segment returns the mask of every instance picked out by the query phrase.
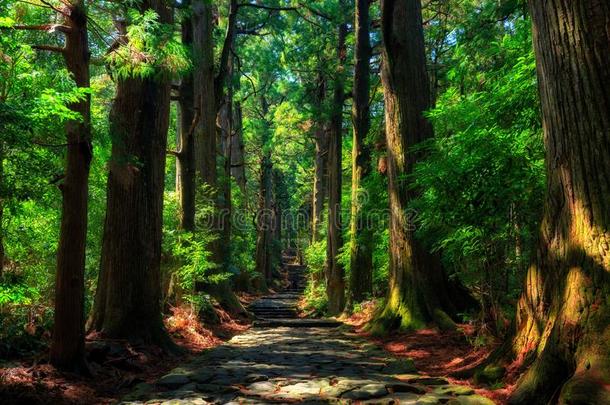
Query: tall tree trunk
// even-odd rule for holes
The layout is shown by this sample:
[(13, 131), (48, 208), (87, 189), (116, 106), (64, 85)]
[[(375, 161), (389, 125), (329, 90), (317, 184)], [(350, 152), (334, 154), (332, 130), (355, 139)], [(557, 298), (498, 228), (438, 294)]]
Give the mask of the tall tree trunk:
[(424, 327), (428, 322), (433, 321), (443, 328), (452, 328), (454, 324), (449, 315), (455, 315), (456, 310), (448, 291), (448, 283), (438, 257), (429, 253), (421, 243), (415, 239), (413, 225), (410, 221), (408, 210), (409, 201), (417, 196), (417, 192), (409, 187), (407, 176), (412, 173), (414, 165), (422, 156), (412, 150), (414, 146), (433, 136), (433, 128), (423, 114), (430, 106), (430, 88), (427, 74), (420, 0), (382, 0), (382, 33), (384, 42), (382, 72), (385, 104), (386, 138), (388, 153), (388, 175), (390, 210), (390, 278), (388, 298), (384, 309), (372, 326), (379, 331), (398, 328), (411, 329)]
[(535, 357), (533, 364), (520, 380), (509, 402), (516, 404), (557, 402), (563, 404), (610, 404), (610, 217), (608, 205), (610, 198), (610, 43), (608, 24), (610, 17), (610, 4), (604, 0), (550, 0), (546, 1), (530, 1), (542, 112), (547, 168), (547, 193), (536, 258), (529, 268), (524, 291), (518, 304), (516, 337), (513, 343), (513, 352), (526, 358)]
[(315, 147), (315, 169), (313, 189), (312, 214), (312, 233), (311, 238), (313, 243), (317, 242), (320, 238), (320, 230), (324, 207), (327, 194), (328, 178), (328, 150), (329, 142), (325, 119), (323, 117), (324, 103), (326, 95), (326, 79), (320, 74), (318, 79), (315, 103), (318, 110), (318, 117), (316, 121), (315, 138), (314, 137)]
[(196, 160), (197, 168), (201, 182), (214, 189), (217, 185), (217, 178), (216, 155), (217, 151), (216, 140), (216, 101), (214, 81), (214, 42), (213, 33), (214, 29), (213, 14), (213, 4), (205, 0), (192, 0), (193, 41), (193, 83), (194, 87), (195, 109), (199, 111), (200, 117), (195, 130)]
[[(70, 109), (82, 117), (81, 121), (69, 121), (66, 126), (67, 149), (64, 180), (60, 187), (63, 197), (61, 226), (59, 244), (57, 254), (57, 268), (55, 284), (55, 304), (53, 338), (50, 353), (50, 362), (57, 367), (87, 371), (84, 358), (84, 284), (88, 202), (88, 178), (92, 156), (91, 133), (90, 98), (88, 94), (83, 100), (69, 105)], [(75, 1), (68, 6), (65, 22), (71, 29), (67, 32), (63, 56), (69, 71), (72, 75), (78, 88), (88, 88), (90, 84), (89, 69), (89, 54), (86, 7), (83, 1)]]
[(243, 116), (241, 104), (239, 102), (235, 102), (233, 112), (233, 125), (234, 129), (231, 138), (231, 174), (234, 178), (242, 193), (242, 198), (246, 200), (246, 185), (245, 162), (243, 131)]
[[(256, 216), (257, 236), (255, 266), (256, 270), (264, 279), (264, 288), (272, 281), (272, 257), (271, 253), (272, 239), (272, 221), (273, 217), (272, 212), (272, 177), (273, 165), (271, 159), (271, 152), (269, 144), (269, 128), (265, 127), (262, 131), (262, 147), (264, 155), (261, 160), (259, 195), (259, 208)], [(265, 98), (261, 96), (261, 110), (265, 120), (268, 112), (268, 105)]]
[(330, 315), (336, 315), (342, 312), (345, 306), (345, 289), (344, 270), (338, 259), (339, 252), (343, 244), (341, 212), (342, 170), (342, 142), (343, 126), (344, 80), (343, 76), (345, 67), (346, 49), (347, 23), (343, 22), (339, 26), (337, 48), (338, 67), (336, 73), (334, 88), (333, 105), (330, 127), (329, 154), (328, 163), (329, 176), (328, 189), (328, 222), (326, 278), (326, 291), (328, 299), (328, 311)]
[[(222, 174), (219, 180), (220, 186), (222, 193), (219, 199), (219, 206), (221, 209), (219, 221), (220, 223), (220, 236), (221, 248), (223, 251), (222, 256), (227, 262), (230, 258), (231, 222), (232, 201), (231, 200), (231, 143), (233, 128), (233, 90), (231, 85), (229, 85), (224, 97), (224, 101), (219, 110), (217, 117), (217, 125), (220, 135), (222, 162)], [(228, 74), (232, 75), (232, 64), (231, 65), (231, 72)]]
[[(160, 258), (161, 254), (163, 196), (170, 101), (170, 80), (162, 74), (144, 78), (134, 77), (117, 79), (117, 91), (110, 115), (110, 131), (113, 141), (107, 191), (107, 207), (102, 250), (100, 277), (91, 327), (105, 336), (155, 344), (170, 350), (174, 346), (164, 328), (161, 312)], [(160, 23), (172, 23), (171, 11), (163, 0), (146, 0), (139, 4), (140, 13), (151, 9), (158, 14)]]
[[(179, 133), (177, 163), (176, 171), (180, 206), (180, 228), (187, 231), (193, 231), (195, 228), (195, 212), (196, 186), (195, 177), (196, 173), (195, 158), (195, 150), (194, 131), (200, 116), (195, 113), (193, 74), (189, 72), (182, 77), (180, 87), (179, 110), (180, 108), (179, 121)], [(182, 41), (185, 46), (192, 47), (193, 42), (192, 23), (190, 16), (184, 18), (182, 22)]]
[(370, 68), (371, 48), (369, 35), (370, 33), (369, 0), (356, 0), (355, 25), (356, 36), (354, 81), (352, 113), (353, 130), (352, 173), (352, 187), (350, 243), (350, 303), (360, 302), (372, 293), (373, 235), (364, 212), (363, 203), (367, 202), (368, 196), (363, 192), (363, 184), (371, 171), (371, 157), (370, 148), (366, 143), (366, 139), (370, 126), (369, 107), (370, 85)]
[[(225, 225), (222, 221), (222, 207), (219, 200), (217, 164), (217, 117), (223, 92), (218, 87), (219, 76), (215, 76), (214, 61), (214, 39), (213, 35), (214, 27), (213, 3), (205, 0), (192, 0), (193, 39), (193, 63), (195, 95), (195, 108), (201, 115), (195, 130), (196, 163), (201, 183), (208, 187), (208, 197), (215, 206), (216, 211), (208, 220), (208, 225), (211, 231), (222, 237)], [(229, 281), (225, 280), (215, 284), (207, 286), (206, 290), (227, 310), (232, 313), (245, 313), (244, 309), (233, 292)], [(226, 270), (228, 258), (221, 238), (209, 245), (212, 256), (212, 261), (219, 265), (219, 272)], [(226, 53), (224, 49), (221, 64), (221, 72), (226, 75), (224, 58)], [(219, 81), (224, 85), (224, 79)]]
[(271, 230), (272, 226), (272, 206), (272, 165), (270, 152), (267, 152), (261, 162), (260, 192), (259, 201), (259, 209), (256, 217), (257, 233), (255, 267), (257, 271), (265, 281), (264, 286), (272, 281), (272, 265), (271, 254), (272, 234)]

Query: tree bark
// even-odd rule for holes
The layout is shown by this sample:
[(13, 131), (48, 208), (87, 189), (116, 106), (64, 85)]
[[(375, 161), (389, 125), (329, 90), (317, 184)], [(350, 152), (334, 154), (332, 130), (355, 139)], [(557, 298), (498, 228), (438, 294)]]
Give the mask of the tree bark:
[[(107, 207), (103, 241), (100, 276), (91, 326), (105, 336), (155, 344), (165, 349), (174, 349), (173, 343), (167, 334), (162, 321), (161, 308), (160, 262), (161, 250), (163, 197), (171, 82), (162, 72), (154, 77), (133, 77), (117, 79), (117, 91), (110, 114), (110, 131), (113, 141), (107, 190)], [(146, 0), (139, 4), (140, 13), (151, 9), (158, 14), (160, 23), (172, 23), (172, 13), (163, 0)]]
[(384, 42), (382, 72), (385, 104), (386, 138), (388, 153), (388, 174), (390, 213), (390, 280), (388, 297), (382, 312), (372, 325), (375, 332), (383, 332), (388, 329), (415, 329), (424, 327), (428, 322), (435, 322), (440, 328), (453, 328), (454, 324), (451, 318), (457, 312), (449, 293), (448, 282), (437, 255), (430, 254), (414, 236), (414, 231), (407, 205), (417, 195), (417, 191), (410, 188), (407, 177), (412, 173), (415, 164), (422, 156), (412, 150), (414, 146), (433, 136), (432, 126), (423, 114), (430, 106), (430, 88), (427, 74), (420, 0), (382, 0), (382, 33)]
[(241, 104), (238, 102), (234, 102), (233, 123), (234, 129), (231, 138), (231, 174), (234, 178), (242, 193), (242, 198), (247, 200), (246, 191), (245, 157), (244, 151), (243, 128), (243, 116)]
[[(210, 231), (221, 238), (210, 244), (211, 257), (213, 262), (219, 265), (220, 272), (226, 269), (228, 261), (226, 246), (223, 246), (222, 237), (226, 230), (222, 211), (223, 207), (220, 201), (218, 185), (217, 160), (218, 149), (217, 144), (217, 116), (223, 96), (223, 88), (226, 76), (226, 60), (232, 41), (228, 45), (227, 51), (223, 50), (221, 60), (219, 75), (215, 77), (214, 60), (214, 39), (213, 35), (214, 27), (213, 3), (205, 0), (192, 0), (193, 39), (193, 64), (195, 95), (195, 107), (200, 113), (200, 118), (195, 130), (196, 165), (198, 169), (200, 182), (207, 187), (207, 198), (214, 204), (216, 212), (207, 220)], [(225, 309), (234, 314), (246, 312), (233, 292), (229, 281), (222, 281), (214, 285), (209, 285), (206, 289)], [(233, 35), (234, 29), (228, 31), (227, 35)], [(229, 26), (236, 24), (233, 17), (233, 22), (229, 21)], [(232, 0), (232, 8), (235, 0)]]
[(350, 304), (363, 301), (368, 295), (372, 294), (373, 238), (372, 230), (367, 222), (363, 205), (369, 197), (363, 191), (364, 183), (371, 171), (371, 153), (366, 141), (370, 126), (369, 108), (370, 86), (370, 57), (371, 59), (369, 0), (356, 0), (355, 23), (356, 40), (355, 47), (355, 60), (352, 117), (353, 129), (351, 219), (350, 226), (350, 279), (349, 298)]
[[(195, 110), (195, 104), (193, 76), (191, 72), (187, 72), (182, 78), (180, 86), (180, 96), (179, 101), (180, 115), (179, 140), (177, 143), (179, 146), (176, 171), (180, 206), (180, 228), (186, 231), (194, 231), (195, 227), (195, 212), (196, 186), (195, 177), (196, 173), (195, 158), (195, 150), (194, 131), (200, 116)], [(184, 46), (192, 47), (193, 43), (192, 22), (190, 17), (185, 17), (182, 23), (182, 41)]]
[[(272, 281), (272, 254), (271, 256), (273, 211), (272, 202), (272, 175), (273, 165), (271, 159), (271, 152), (268, 144), (269, 140), (269, 128), (262, 129), (262, 147), (264, 154), (261, 160), (259, 195), (259, 208), (256, 216), (257, 236), (255, 266), (256, 270), (264, 280), (262, 287), (266, 288), (268, 284)], [(268, 114), (268, 104), (264, 97), (261, 98), (263, 118)]]
[[(70, 104), (68, 108), (82, 116), (81, 121), (69, 121), (66, 125), (67, 148), (64, 179), (60, 187), (63, 197), (60, 236), (57, 254), (57, 268), (55, 284), (55, 303), (53, 337), (50, 353), (50, 362), (58, 368), (88, 372), (84, 357), (85, 334), (84, 329), (85, 316), (84, 311), (84, 285), (88, 203), (88, 179), (92, 155), (91, 132), (90, 95), (86, 95), (83, 100)], [(67, 33), (63, 54), (68, 70), (72, 75), (77, 88), (90, 88), (89, 67), (89, 54), (86, 7), (84, 1), (74, 1), (67, 9), (65, 23), (70, 29)]]
[(315, 169), (313, 189), (312, 214), (312, 244), (320, 240), (320, 230), (325, 201), (327, 196), (328, 174), (328, 150), (329, 142), (325, 119), (323, 117), (324, 104), (326, 96), (326, 79), (320, 74), (318, 79), (315, 103), (318, 110), (318, 116), (316, 120), (315, 139), (314, 137), (315, 147)]
[[(216, 156), (217, 151), (216, 136), (216, 101), (214, 79), (214, 41), (213, 34), (214, 28), (212, 3), (205, 0), (192, 0), (193, 41), (193, 77), (195, 107), (200, 113), (200, 118), (195, 130), (196, 160), (197, 168), (201, 182), (212, 188), (216, 188), (217, 179)], [(214, 189), (212, 198), (217, 194)]]
[(342, 174), (342, 144), (343, 126), (344, 82), (343, 76), (345, 67), (346, 49), (347, 23), (343, 22), (338, 27), (337, 55), (338, 63), (334, 86), (333, 105), (330, 127), (328, 168), (329, 172), (328, 193), (328, 222), (326, 278), (326, 290), (328, 301), (328, 314), (333, 315), (341, 314), (345, 306), (345, 290), (344, 269), (337, 259), (343, 243), (341, 210)]
[(514, 404), (531, 403), (592, 404), (610, 403), (610, 263), (610, 211), (607, 206), (610, 198), (610, 44), (608, 25), (610, 18), (610, 4), (604, 0), (549, 0), (530, 2), (542, 113), (547, 169), (547, 193), (536, 258), (529, 268), (524, 290), (518, 305), (513, 353), (520, 359), (535, 358), (533, 364), (520, 380), (509, 401)]
[[(231, 214), (232, 210), (231, 189), (231, 143), (233, 128), (233, 90), (231, 84), (224, 93), (224, 100), (217, 114), (217, 127), (220, 134), (222, 169), (222, 174), (220, 178), (220, 188), (222, 192), (219, 199), (219, 206), (221, 209), (219, 221), (221, 225), (220, 230), (220, 239), (222, 252), (222, 256), (228, 262), (230, 258), (231, 226)], [(230, 64), (229, 71), (229, 75), (232, 75), (232, 64)]]

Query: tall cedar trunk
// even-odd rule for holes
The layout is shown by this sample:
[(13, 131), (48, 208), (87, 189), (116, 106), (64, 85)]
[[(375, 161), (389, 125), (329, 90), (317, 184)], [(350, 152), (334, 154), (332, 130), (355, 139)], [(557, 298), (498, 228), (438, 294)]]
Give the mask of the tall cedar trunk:
[(342, 169), (342, 143), (344, 91), (343, 73), (345, 67), (346, 49), (347, 23), (340, 23), (338, 30), (337, 54), (338, 66), (335, 79), (333, 101), (333, 108), (330, 126), (329, 153), (328, 164), (329, 175), (328, 190), (328, 222), (326, 278), (326, 291), (328, 299), (328, 314), (335, 315), (341, 313), (345, 306), (345, 289), (344, 270), (338, 259), (338, 255), (343, 243), (341, 213)]
[(448, 284), (438, 257), (429, 253), (414, 236), (414, 229), (408, 214), (408, 204), (416, 195), (416, 191), (411, 189), (406, 178), (413, 170), (414, 165), (422, 157), (411, 150), (414, 146), (433, 136), (433, 128), (423, 114), (430, 106), (430, 88), (427, 74), (420, 0), (382, 0), (382, 33), (384, 42), (382, 72), (385, 104), (386, 136), (388, 155), (388, 175), (390, 210), (390, 278), (388, 298), (384, 310), (374, 324), (374, 328), (388, 329), (401, 328), (410, 329), (423, 327), (428, 322), (433, 321), (443, 328), (450, 328), (454, 325), (449, 315), (455, 315), (456, 311), (448, 291)]
[[(228, 219), (220, 198), (218, 187), (217, 157), (217, 129), (216, 125), (217, 117), (223, 98), (223, 91), (228, 69), (229, 54), (235, 29), (236, 7), (235, 0), (231, 0), (231, 7), (227, 37), (231, 39), (226, 43), (222, 53), (219, 74), (215, 77), (214, 60), (214, 22), (213, 3), (205, 0), (192, 0), (193, 39), (193, 63), (195, 95), (195, 109), (201, 113), (195, 131), (196, 164), (199, 174), (200, 181), (208, 187), (208, 197), (214, 205), (216, 212), (210, 216), (207, 221), (210, 229), (213, 233), (219, 233), (219, 239), (209, 244), (213, 263), (219, 264), (219, 272), (224, 271), (229, 260), (227, 246), (223, 241), (230, 224), (224, 220)], [(208, 285), (206, 289), (225, 309), (234, 314), (246, 312), (233, 292), (229, 281), (224, 280), (212, 285)]]
[(259, 205), (259, 209), (256, 217), (257, 231), (256, 253), (255, 264), (256, 271), (263, 277), (266, 283), (270, 282), (272, 278), (272, 267), (270, 251), (271, 251), (271, 222), (272, 218), (271, 214), (272, 192), (272, 166), (270, 154), (268, 152), (263, 158), (261, 162), (261, 168)]
[[(193, 76), (190, 72), (183, 75), (180, 87), (179, 107), (180, 111), (179, 118), (179, 131), (177, 165), (176, 171), (178, 190), (180, 205), (180, 228), (187, 231), (193, 231), (195, 228), (195, 212), (196, 186), (195, 177), (196, 173), (195, 158), (195, 149), (194, 132), (199, 116), (195, 114)], [(192, 27), (192, 22), (190, 17), (185, 17), (182, 22), (182, 41), (185, 46), (191, 47), (193, 42)]]
[(318, 110), (318, 117), (316, 123), (315, 136), (314, 140), (315, 144), (315, 169), (313, 189), (312, 214), (312, 243), (319, 241), (320, 237), (320, 230), (325, 201), (327, 196), (328, 176), (328, 148), (329, 144), (328, 133), (326, 126), (326, 122), (322, 115), (326, 94), (326, 79), (320, 75), (318, 79), (318, 85), (315, 102)]
[(225, 94), (224, 99), (217, 116), (217, 127), (220, 133), (220, 138), (222, 162), (222, 175), (220, 178), (220, 186), (222, 193), (219, 199), (219, 207), (221, 208), (219, 222), (221, 224), (220, 231), (220, 237), (221, 247), (225, 260), (229, 258), (230, 253), (231, 229), (231, 213), (232, 209), (231, 192), (231, 135), (233, 131), (233, 87), (229, 85)]
[(272, 248), (272, 253), (274, 257), (281, 257), (282, 249), (282, 241), (284, 236), (282, 233), (282, 229), (283, 225), (282, 221), (285, 203), (287, 196), (285, 192), (285, 186), (283, 174), (280, 170), (277, 169), (273, 171), (273, 183), (274, 187), (273, 200), (274, 214), (273, 229), (273, 240), (276, 242)]
[(545, 1), (530, 1), (542, 112), (547, 168), (547, 194), (536, 259), (529, 268), (524, 291), (518, 305), (516, 338), (513, 342), (514, 354), (535, 358), (533, 365), (520, 380), (509, 403), (545, 403), (556, 400), (563, 404), (610, 404), (610, 211), (608, 207), (610, 196), (610, 41), (608, 26), (610, 19), (610, 4), (605, 0), (549, 0)]
[[(273, 167), (271, 159), (271, 154), (268, 143), (269, 141), (269, 128), (264, 128), (262, 132), (262, 148), (265, 152), (261, 161), (259, 195), (259, 208), (256, 217), (257, 235), (255, 265), (255, 270), (265, 279), (264, 288), (272, 279), (272, 262), (271, 258), (272, 234), (272, 221), (273, 217), (272, 212), (272, 173)], [(268, 110), (267, 102), (263, 96), (261, 99), (263, 117), (267, 116)]]
[[(57, 269), (55, 287), (55, 304), (53, 338), (50, 353), (50, 362), (57, 367), (86, 370), (84, 355), (84, 284), (88, 202), (88, 178), (92, 156), (90, 102), (88, 94), (82, 101), (70, 104), (69, 108), (83, 118), (79, 121), (69, 121), (66, 125), (67, 148), (64, 180), (60, 187), (63, 197), (61, 227), (57, 258)], [(89, 74), (89, 54), (87, 24), (87, 13), (83, 0), (71, 3), (68, 9), (65, 24), (71, 28), (66, 34), (66, 40), (63, 55), (67, 66), (77, 86), (81, 88), (88, 88), (90, 83)]]
[[(100, 277), (91, 327), (108, 337), (127, 339), (131, 341), (152, 343), (167, 349), (173, 347), (162, 321), (160, 302), (161, 297), (160, 268), (165, 160), (170, 103), (170, 81), (162, 75), (145, 78), (117, 78), (117, 91), (110, 115), (110, 131), (113, 141), (107, 189), (107, 207), (102, 250)], [(147, 0), (140, 3), (139, 11), (155, 10), (161, 23), (171, 23), (172, 17), (171, 11), (163, 0)]]
[(241, 191), (243, 199), (247, 201), (246, 194), (245, 156), (244, 153), (243, 126), (243, 118), (241, 104), (238, 102), (234, 102), (233, 115), (233, 131), (231, 135), (231, 175), (235, 180)]
[(371, 48), (369, 35), (370, 31), (369, 0), (356, 0), (355, 25), (356, 36), (354, 81), (352, 113), (353, 130), (352, 173), (352, 188), (350, 244), (350, 303), (360, 302), (372, 293), (372, 270), (373, 236), (362, 205), (367, 200), (366, 195), (362, 193), (363, 184), (371, 171), (371, 155), (369, 147), (366, 143), (366, 139), (370, 126), (369, 107), (370, 85), (370, 68)]
[(200, 117), (195, 129), (196, 163), (200, 181), (210, 187), (215, 188), (217, 181), (216, 156), (216, 100), (214, 84), (214, 44), (213, 33), (214, 29), (213, 16), (213, 6), (211, 2), (204, 0), (192, 0), (193, 41), (193, 65), (195, 109), (199, 111)]

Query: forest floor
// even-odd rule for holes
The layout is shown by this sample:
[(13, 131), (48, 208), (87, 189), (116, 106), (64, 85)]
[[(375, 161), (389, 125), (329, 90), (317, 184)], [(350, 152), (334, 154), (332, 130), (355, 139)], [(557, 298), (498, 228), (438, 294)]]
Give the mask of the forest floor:
[[(223, 311), (215, 309), (221, 321), (218, 325), (203, 327), (195, 315), (188, 310), (175, 308), (172, 316), (165, 319), (166, 326), (174, 340), (185, 352), (181, 355), (165, 355), (155, 348), (148, 346), (134, 346), (122, 341), (101, 340), (91, 335), (87, 337), (86, 347), (88, 363), (94, 376), (84, 377), (69, 373), (59, 372), (46, 362), (46, 353), (34, 355), (14, 361), (0, 362), (0, 403), (4, 405), (71, 404), (87, 405), (115, 403), (137, 384), (154, 381), (178, 365), (189, 361), (204, 350), (218, 346), (250, 327), (250, 321), (242, 319), (233, 319)], [(242, 296), (245, 305), (252, 301), (252, 297)]]
[(472, 387), (476, 393), (491, 399), (498, 404), (504, 403), (514, 388), (514, 384), (499, 384), (495, 387), (475, 383), (472, 379), (462, 379), (450, 377), (456, 373), (474, 367), (479, 364), (497, 347), (493, 344), (481, 345), (475, 345), (477, 329), (469, 324), (459, 324), (456, 331), (442, 332), (433, 328), (406, 333), (393, 333), (383, 337), (373, 336), (366, 331), (366, 325), (375, 313), (376, 301), (369, 301), (362, 306), (361, 310), (342, 320), (347, 324), (353, 327), (358, 335), (373, 343), (395, 356), (413, 359), (418, 372), (430, 376), (447, 378), (449, 383)]
[(407, 358), (400, 350), (394, 351), (383, 342), (368, 339), (357, 327), (331, 320), (308, 319), (298, 318), (293, 311), (300, 296), (294, 293), (283, 293), (264, 297), (249, 306), (266, 317), (254, 322), (253, 327), (224, 344), (183, 363), (153, 383), (138, 384), (130, 394), (124, 397), (122, 404), (187, 404), (191, 405), (212, 404), (287, 404), (291, 403), (324, 404), (412, 404), (491, 405), (502, 402), (488, 399), (488, 390), (477, 390), (467, 382), (451, 380), (442, 376), (448, 369), (437, 368), (436, 376), (427, 372), (434, 362), (451, 362), (450, 357), (457, 355), (446, 350), (434, 354), (432, 360), (425, 360), (424, 341), (436, 341), (435, 349), (441, 346), (438, 341), (447, 337), (431, 338), (431, 334), (422, 334), (418, 339), (422, 351), (418, 360)]

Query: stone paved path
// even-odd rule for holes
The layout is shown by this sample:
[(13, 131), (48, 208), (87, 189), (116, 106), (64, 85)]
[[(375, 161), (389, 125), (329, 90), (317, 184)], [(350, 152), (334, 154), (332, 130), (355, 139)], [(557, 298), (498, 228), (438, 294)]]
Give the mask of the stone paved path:
[(395, 358), (334, 321), (296, 319), (294, 309), (298, 297), (293, 288), (288, 293), (264, 298), (253, 304), (253, 312), (259, 314), (259, 319), (249, 331), (232, 339), (226, 344), (210, 350), (188, 363), (175, 369), (153, 384), (141, 384), (129, 395), (123, 399), (123, 404), (287, 404), (294, 403), (317, 404), (408, 404), (493, 405), (492, 401), (477, 395), (469, 387), (450, 385), (444, 378), (418, 376), (411, 360)]
[(391, 358), (386, 353), (352, 333), (338, 328), (303, 328), (277, 327), (273, 328), (255, 328), (204, 354), (190, 363), (176, 369), (162, 378), (154, 385), (140, 384), (134, 393), (123, 400), (128, 403), (199, 404), (251, 404), (294, 403), (321, 404), (333, 403), (394, 404), (411, 404), (490, 405), (494, 402), (474, 394), (469, 387), (449, 385), (445, 379), (415, 375), (411, 361)]

